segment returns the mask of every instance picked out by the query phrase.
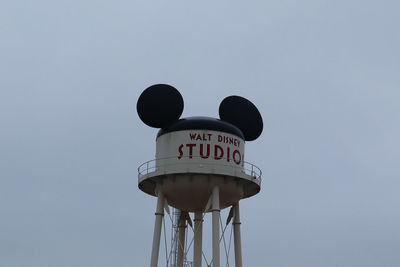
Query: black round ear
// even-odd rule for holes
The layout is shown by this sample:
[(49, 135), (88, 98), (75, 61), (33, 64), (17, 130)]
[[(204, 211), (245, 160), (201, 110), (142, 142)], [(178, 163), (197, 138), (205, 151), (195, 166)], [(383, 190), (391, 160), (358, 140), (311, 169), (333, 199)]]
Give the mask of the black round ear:
[(221, 119), (230, 123), (238, 127), (243, 133), (246, 141), (252, 141), (256, 139), (261, 135), (263, 128), (263, 121), (260, 113), (255, 105), (251, 102), (245, 98), (238, 96), (229, 96), (224, 99), (221, 103), (219, 107), (219, 115)]
[(140, 118), (145, 124), (151, 127), (160, 128), (166, 127), (171, 123), (179, 119), (183, 111), (184, 104), (183, 99), (181, 95), (178, 90), (171, 86), (166, 84), (157, 84), (149, 87), (143, 91), (138, 100), (137, 105), (137, 111)]

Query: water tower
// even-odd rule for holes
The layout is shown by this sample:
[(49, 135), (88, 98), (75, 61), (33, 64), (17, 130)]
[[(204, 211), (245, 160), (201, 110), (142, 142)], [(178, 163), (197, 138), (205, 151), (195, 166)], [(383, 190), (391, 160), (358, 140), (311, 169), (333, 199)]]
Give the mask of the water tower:
[(261, 171), (255, 166), (245, 161), (245, 142), (257, 139), (261, 134), (263, 127), (262, 118), (257, 108), (247, 99), (237, 96), (229, 96), (222, 101), (219, 108), (220, 119), (205, 117), (190, 117), (180, 119), (184, 107), (182, 95), (173, 87), (165, 84), (159, 84), (148, 87), (140, 96), (137, 103), (137, 111), (140, 118), (147, 125), (159, 129), (156, 140), (156, 158), (143, 164), (138, 169), (138, 186), (144, 192), (153, 196), (157, 197), (157, 205), (150, 267), (157, 267), (164, 210), (171, 206), (178, 210), (178, 234), (177, 259), (173, 266), (180, 267), (184, 266), (184, 254), (185, 227), (191, 223), (190, 213), (194, 213), (193, 259), (192, 266), (201, 267), (202, 259), (203, 215), (208, 212), (212, 212), (212, 267), (220, 267), (220, 211), (225, 208), (231, 207), (228, 218), (227, 224), (232, 218), (235, 259), (235, 267), (242, 267), (239, 200), (256, 195), (260, 190), (261, 180)]

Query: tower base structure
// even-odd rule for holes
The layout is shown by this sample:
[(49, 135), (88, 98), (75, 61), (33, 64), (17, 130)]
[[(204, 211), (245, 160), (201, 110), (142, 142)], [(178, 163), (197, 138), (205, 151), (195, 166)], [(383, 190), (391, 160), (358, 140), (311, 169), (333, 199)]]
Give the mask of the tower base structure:
[[(158, 172), (148, 173), (142, 176), (139, 182), (139, 187), (144, 191), (157, 197), (157, 203), (155, 215), (155, 221), (151, 261), (150, 267), (157, 267), (164, 212), (165, 206), (170, 205), (180, 211), (180, 214), (177, 225), (177, 251), (176, 262), (172, 267), (184, 267), (189, 266), (198, 267), (202, 267), (203, 259), (203, 219), (205, 213), (211, 212), (212, 222), (212, 260), (209, 266), (216, 267), (220, 266), (221, 221), (220, 212), (223, 208), (232, 207), (227, 221), (232, 221), (235, 259), (235, 267), (242, 267), (242, 254), (240, 224), (241, 226), (240, 215), (239, 201), (244, 198), (254, 195), (260, 190), (260, 176), (256, 176), (254, 169), (257, 167), (253, 166), (252, 176), (242, 172), (236, 176), (216, 174), (189, 173), (167, 174)], [(187, 226), (187, 220), (191, 220), (187, 213), (194, 212), (193, 254), (192, 265), (184, 265), (188, 260), (186, 256), (188, 248), (185, 248), (185, 230)]]
[[(194, 245), (193, 250), (193, 260), (191, 264), (187, 264), (188, 260), (186, 256), (187, 253), (185, 245), (185, 230), (187, 226), (186, 222), (187, 218), (181, 214), (188, 214), (180, 211), (179, 211), (177, 227), (177, 241), (176, 258), (175, 263), (166, 266), (171, 267), (202, 267), (203, 260), (202, 262), (203, 251), (202, 249), (204, 212), (194, 212), (194, 226), (193, 241)], [(209, 210), (212, 214), (212, 259), (206, 266), (220, 267), (220, 244), (222, 238), (220, 234), (221, 228), (220, 229), (221, 224), (220, 211), (218, 203), (219, 192), (219, 188), (215, 187), (210, 198), (212, 202), (211, 206)], [(158, 261), (162, 228), (162, 220), (164, 215), (163, 208), (165, 201), (164, 197), (162, 193), (158, 193), (155, 217), (155, 223), (153, 239), (151, 260), (150, 267), (158, 267)], [(232, 221), (235, 259), (235, 267), (242, 267), (242, 260), (241, 239), (240, 226), (239, 203), (232, 206), (228, 221)]]

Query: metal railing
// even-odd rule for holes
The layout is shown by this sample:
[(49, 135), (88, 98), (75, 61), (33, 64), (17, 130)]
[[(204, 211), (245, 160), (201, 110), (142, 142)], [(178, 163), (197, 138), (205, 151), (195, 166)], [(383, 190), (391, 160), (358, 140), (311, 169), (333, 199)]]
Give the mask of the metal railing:
[[(178, 167), (185, 167), (185, 169), (188, 169), (196, 167), (200, 168), (207, 167), (225, 167), (232, 168), (236, 171), (241, 171), (257, 180), (261, 183), (261, 178), (262, 172), (260, 168), (251, 163), (243, 161), (241, 165), (225, 164), (218, 162), (212, 161), (198, 157), (193, 156), (192, 158), (187, 157), (183, 157), (184, 162), (178, 162), (178, 157), (173, 157), (154, 159), (146, 162), (142, 164), (138, 167), (138, 176), (139, 180), (144, 176), (150, 173), (158, 171), (162, 171), (167, 168)], [(219, 160), (226, 160), (226, 158), (219, 158)]]

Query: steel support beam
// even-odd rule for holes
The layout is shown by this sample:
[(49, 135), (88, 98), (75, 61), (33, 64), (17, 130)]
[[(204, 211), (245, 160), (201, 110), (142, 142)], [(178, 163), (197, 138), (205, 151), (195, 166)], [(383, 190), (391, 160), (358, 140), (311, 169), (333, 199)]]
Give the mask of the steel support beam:
[(220, 267), (220, 245), (219, 247), (220, 230), (219, 225), (220, 227), (220, 212), (219, 191), (219, 187), (215, 186), (212, 191), (212, 240), (213, 262), (213, 267)]
[(150, 267), (157, 267), (158, 263), (159, 250), (162, 226), (162, 222), (164, 214), (164, 197), (158, 185), (156, 188), (156, 192), (158, 197), (157, 201), (157, 205), (155, 215), (156, 216), (155, 221), (154, 231), (153, 238), (152, 250)]
[(178, 223), (178, 248), (177, 263), (177, 267), (183, 267), (184, 258), (185, 250), (185, 241), (186, 223), (186, 219), (183, 212), (181, 210), (180, 217)]
[(234, 216), (233, 220), (234, 236), (234, 241), (235, 261), (235, 266), (238, 267), (242, 267), (242, 258), (241, 239), (240, 224), (241, 224), (240, 220), (239, 203), (239, 201), (234, 207)]
[(195, 212), (194, 223), (194, 253), (193, 257), (194, 267), (201, 267), (202, 263), (202, 238), (203, 232), (203, 213), (201, 212)]

